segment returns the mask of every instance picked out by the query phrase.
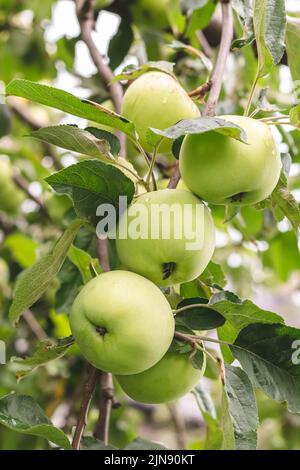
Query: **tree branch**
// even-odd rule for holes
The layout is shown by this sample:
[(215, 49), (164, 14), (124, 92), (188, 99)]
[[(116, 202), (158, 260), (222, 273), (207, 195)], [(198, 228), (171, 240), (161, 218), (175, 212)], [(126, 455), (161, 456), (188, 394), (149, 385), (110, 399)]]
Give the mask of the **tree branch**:
[(204, 112), (204, 116), (212, 116), (215, 114), (215, 110), (219, 97), (222, 85), (223, 77), (227, 60), (228, 55), (230, 51), (231, 42), (233, 37), (233, 21), (232, 10), (230, 0), (221, 0), (222, 14), (222, 32), (220, 45), (218, 54), (214, 69), (212, 74), (211, 79), (212, 84)]
[(114, 403), (114, 391), (113, 378), (111, 373), (102, 372), (101, 377), (101, 394), (99, 408), (99, 416), (94, 432), (94, 437), (103, 441), (107, 445), (109, 441), (109, 433), (111, 410)]
[(34, 334), (40, 341), (48, 339), (48, 336), (44, 330), (40, 325), (31, 311), (32, 310), (27, 309), (23, 314), (23, 317), (31, 330)]
[(36, 203), (47, 218), (51, 219), (46, 207), (43, 202), (39, 197), (33, 195), (26, 180), (18, 173), (14, 171), (13, 178), (13, 179), (15, 183), (30, 199)]
[(73, 450), (80, 450), (80, 444), (83, 433), (87, 423), (87, 417), (89, 408), (96, 385), (99, 375), (99, 370), (95, 369), (93, 366), (89, 365), (87, 372), (87, 379), (84, 385), (83, 396), (81, 405), (80, 412), (75, 431), (72, 444)]
[[(12, 103), (14, 104), (10, 104), (10, 107), (14, 114), (28, 126), (33, 130), (37, 130), (42, 127), (28, 111), (28, 109), (24, 109), (16, 104)], [(45, 150), (45, 154), (50, 156), (52, 158), (54, 166), (58, 170), (62, 169), (63, 167), (56, 153), (54, 148), (49, 144), (44, 141), (42, 144)]]
[[(106, 64), (93, 39), (92, 34), (95, 24), (95, 8), (96, 0), (75, 0), (76, 10), (81, 32), (81, 37), (88, 49), (91, 57), (96, 67), (99, 74), (103, 80), (110, 93), (116, 112), (120, 115), (122, 103), (123, 93), (121, 84), (117, 82), (112, 82), (114, 75), (110, 67)], [(122, 133), (118, 131), (117, 133), (121, 144), (121, 156), (126, 157), (126, 136)]]
[[(215, 110), (219, 97), (222, 85), (223, 78), (228, 55), (230, 51), (230, 47), (233, 36), (233, 20), (231, 4), (230, 0), (221, 0), (222, 12), (222, 35), (218, 54), (212, 75), (210, 79), (211, 85), (210, 91), (203, 114), (203, 116), (212, 116), (215, 114)], [(178, 165), (174, 174), (171, 178), (169, 182), (168, 188), (175, 189), (181, 177), (179, 167)]]

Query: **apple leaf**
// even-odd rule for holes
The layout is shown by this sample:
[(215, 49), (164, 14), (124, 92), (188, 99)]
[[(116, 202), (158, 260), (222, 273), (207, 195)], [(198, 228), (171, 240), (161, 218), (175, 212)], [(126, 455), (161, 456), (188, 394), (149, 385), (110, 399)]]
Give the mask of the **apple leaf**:
[(7, 395), (0, 399), (0, 423), (11, 430), (24, 434), (38, 436), (44, 438), (62, 448), (66, 450), (71, 450), (71, 445), (67, 437), (64, 432), (54, 426), (49, 419), (49, 418), (44, 415), (43, 411), (33, 398), (29, 396), (16, 394)]
[[(208, 330), (217, 328), (221, 326), (225, 323), (225, 318), (212, 308), (210, 307), (206, 308), (204, 304), (209, 304), (207, 299), (196, 297), (198, 298), (187, 298), (183, 300), (177, 305), (176, 322), (192, 329), (193, 330)], [(186, 307), (189, 307), (185, 310), (183, 310)], [(179, 312), (178, 310), (182, 310)]]
[[(278, 315), (272, 312), (264, 310), (259, 307), (249, 300), (241, 301), (236, 295), (226, 291), (222, 291), (212, 296), (209, 302), (215, 310), (225, 317), (226, 321), (224, 325), (218, 328), (218, 336), (221, 340), (233, 343), (242, 329), (251, 324), (260, 322), (263, 323), (284, 323), (284, 320)], [(221, 348), (224, 358), (228, 362), (233, 362), (233, 356), (228, 346), (222, 344)]]
[(136, 450), (134, 451), (141, 450), (166, 450), (168, 449), (164, 445), (157, 442), (149, 441), (141, 438), (137, 438), (126, 446), (124, 450), (129, 450), (131, 451)]
[(223, 439), (223, 435), (222, 430), (217, 419), (216, 410), (213, 402), (210, 395), (200, 382), (194, 389), (194, 393), (203, 418), (205, 422), (206, 428), (206, 437), (203, 449), (206, 450), (221, 450), (222, 446)]
[[(290, 17), (287, 24), (286, 35), (286, 48), (288, 63), (291, 73), (293, 79), (296, 83), (294, 84), (299, 86), (300, 70), (300, 51), (298, 46), (300, 39), (300, 25), (297, 21), (292, 21)], [(297, 94), (297, 88), (295, 91)], [(299, 88), (298, 89), (299, 94)]]
[(233, 40), (231, 47), (233, 49), (239, 49), (252, 43), (255, 38), (253, 26), (253, 12), (251, 2), (250, 0), (237, 0), (232, 3), (233, 8), (236, 12), (242, 28), (243, 32), (243, 37)]
[[(189, 19), (186, 30), (185, 37), (192, 38), (195, 33), (200, 30), (204, 29), (209, 23), (214, 12), (216, 7), (216, 3), (211, 1), (202, 0), (202, 2), (188, 2), (189, 4), (185, 7), (193, 12), (189, 15)], [(196, 4), (197, 6), (191, 7), (192, 3)]]
[(134, 124), (123, 117), (94, 102), (80, 99), (70, 93), (60, 89), (22, 79), (17, 79), (9, 83), (6, 89), (7, 96), (19, 96), (44, 105), (52, 107), (73, 115), (104, 125), (110, 126), (123, 132), (131, 138), (135, 138), (135, 129)]
[(23, 312), (37, 301), (47, 289), (52, 281), (59, 271), (67, 255), (68, 250), (80, 228), (84, 223), (82, 220), (75, 219), (57, 242), (50, 253), (41, 258), (30, 268), (22, 272), (16, 283), (14, 295), (12, 304), (10, 308), (9, 315), (10, 321), (15, 325)]
[(68, 257), (73, 264), (77, 267), (81, 274), (82, 279), (84, 283), (89, 282), (94, 276), (92, 273), (92, 268), (95, 275), (95, 270), (99, 274), (103, 271), (101, 267), (98, 259), (94, 259), (85, 251), (73, 245), (72, 244), (68, 252)]
[(225, 275), (220, 265), (214, 262), (210, 261), (208, 265), (203, 272), (199, 277), (199, 280), (205, 284), (210, 287), (222, 288), (226, 286), (227, 281), (226, 280)]
[(115, 76), (112, 81), (113, 82), (125, 80), (133, 80), (146, 73), (152, 71), (160, 71), (168, 74), (174, 76), (174, 63), (169, 62), (165, 61), (150, 61), (146, 63), (139, 66), (131, 65), (126, 66), (121, 73)]
[(46, 178), (46, 180), (53, 189), (59, 193), (66, 193), (71, 197), (76, 211), (79, 216), (97, 222), (96, 212), (99, 205), (110, 203), (118, 212), (119, 204), (119, 196), (127, 196), (127, 203), (129, 204), (134, 196), (135, 188), (133, 183), (124, 173), (114, 166), (97, 160), (85, 160), (68, 167)]
[(18, 380), (22, 379), (42, 365), (44, 365), (50, 361), (57, 359), (65, 355), (68, 350), (73, 343), (74, 345), (74, 340), (72, 336), (58, 340), (56, 344), (49, 340), (45, 340), (40, 342), (36, 350), (33, 355), (25, 358), (14, 357), (11, 359), (13, 363), (18, 365), (20, 368), (16, 371), (16, 376)]
[(183, 136), (191, 134), (201, 134), (207, 132), (214, 131), (241, 141), (247, 144), (247, 137), (245, 131), (239, 126), (227, 120), (216, 117), (199, 117), (192, 119), (185, 119), (180, 121), (176, 124), (164, 130), (161, 130), (153, 128), (148, 129), (147, 134), (147, 138), (149, 143), (154, 146), (158, 144), (162, 137), (174, 140), (178, 139)]
[(84, 131), (88, 132), (93, 135), (96, 139), (101, 140), (107, 140), (110, 146), (110, 153), (114, 156), (115, 156), (119, 155), (120, 151), (120, 142), (116, 135), (115, 135), (110, 132), (100, 129), (92, 127), (87, 127)]
[(117, 448), (111, 445), (107, 445), (102, 441), (95, 438), (91, 436), (83, 436), (81, 440), (80, 446), (81, 450), (117, 450)]
[(97, 158), (101, 157), (107, 160), (110, 159), (110, 143), (103, 138), (96, 138), (92, 132), (79, 128), (75, 125), (59, 125), (57, 126), (52, 126), (39, 129), (35, 131), (31, 132), (30, 136), (42, 141), (55, 145), (62, 148)]
[(263, 390), (267, 395), (271, 396), (274, 400), (287, 403), (288, 409), (293, 413), (300, 413), (300, 367), (297, 361), (292, 360), (294, 356), (293, 343), (300, 340), (300, 330), (280, 324), (267, 324), (257, 323), (246, 327), (239, 334), (235, 342), (230, 348), (234, 356), (240, 363), (255, 387)]
[(291, 124), (299, 129), (300, 129), (300, 104), (298, 104), (298, 105), (292, 108), (291, 109), (289, 113), (290, 120)]
[(284, 40), (285, 40), (286, 21), (285, 0), (254, 0), (253, 11), (253, 16), (254, 30), (258, 55), (258, 77), (261, 77), (270, 72), (271, 65), (279, 63), (283, 55), (285, 48)]
[(234, 448), (238, 450), (255, 450), (257, 446), (257, 430), (259, 422), (258, 417), (258, 413), (255, 396), (251, 382), (245, 372), (239, 367), (235, 367), (225, 364), (225, 372), (224, 393), (223, 400), (227, 400), (227, 407), (229, 415), (232, 425), (234, 444)]

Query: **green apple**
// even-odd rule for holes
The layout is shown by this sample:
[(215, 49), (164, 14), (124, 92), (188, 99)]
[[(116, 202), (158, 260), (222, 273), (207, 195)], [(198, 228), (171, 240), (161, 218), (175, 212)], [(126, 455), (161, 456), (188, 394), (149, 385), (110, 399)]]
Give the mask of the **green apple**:
[(246, 117), (229, 115), (220, 117), (236, 124), (245, 130), (247, 137), (247, 144), (215, 132), (208, 132), (203, 134), (186, 136), (181, 147), (180, 158), (180, 170), (185, 184), (192, 192), (208, 202), (214, 204), (227, 204), (244, 205), (257, 203), (268, 197), (274, 189), (279, 179), (281, 168), (281, 161), (279, 151), (272, 135), (270, 127), (263, 122)]
[(0, 210), (7, 212), (9, 214), (13, 215), (17, 212), (19, 207), (21, 203), (24, 199), (24, 195), (15, 184), (13, 180), (13, 173), (12, 168), (9, 162), (3, 159), (0, 159)]
[(131, 8), (134, 23), (138, 25), (145, 26), (152, 29), (157, 29), (161, 30), (167, 28), (169, 24), (168, 20), (167, 11), (167, 7), (169, 0), (135, 0), (132, 5)]
[(123, 376), (117, 376), (118, 381), (125, 393), (131, 398), (136, 401), (152, 404), (165, 403), (179, 398), (190, 392), (197, 384), (204, 372), (193, 367), (188, 354), (181, 354), (173, 352), (168, 352), (159, 362), (149, 369), (139, 374)]
[(213, 220), (207, 207), (195, 196), (191, 192), (180, 189), (165, 189), (143, 194), (136, 198), (129, 208), (121, 216), (118, 227), (116, 245), (119, 258), (124, 267), (149, 279), (159, 286), (164, 287), (189, 281), (199, 276), (208, 264), (213, 254), (215, 243), (215, 232)]
[[(140, 142), (144, 149), (148, 151), (152, 150), (151, 146), (147, 143), (146, 134), (149, 127), (156, 128), (162, 130), (171, 126), (181, 120), (198, 117), (200, 113), (196, 105), (174, 77), (162, 72), (155, 71), (146, 73), (135, 80), (128, 88), (124, 96), (122, 108), (122, 114), (135, 124), (139, 137)], [(159, 148), (159, 153), (166, 153), (171, 152), (172, 142), (170, 139), (164, 139)]]
[(174, 334), (174, 320), (171, 307), (160, 289), (148, 280), (134, 273), (123, 271), (113, 271), (101, 274), (86, 284), (76, 298), (72, 307), (70, 318), (71, 330), (82, 353), (91, 364), (99, 369), (117, 374), (133, 374), (141, 372), (151, 367), (160, 360), (169, 348)]

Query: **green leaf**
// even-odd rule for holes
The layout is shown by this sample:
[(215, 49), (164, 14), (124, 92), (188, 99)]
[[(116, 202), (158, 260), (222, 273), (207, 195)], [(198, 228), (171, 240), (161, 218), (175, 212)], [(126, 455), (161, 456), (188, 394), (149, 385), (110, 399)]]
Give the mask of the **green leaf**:
[[(215, 310), (225, 317), (226, 323), (222, 326), (218, 328), (218, 335), (221, 340), (233, 343), (237, 337), (239, 332), (248, 325), (260, 322), (263, 323), (283, 323), (284, 321), (280, 316), (272, 312), (264, 310), (259, 307), (249, 300), (241, 301), (238, 297), (231, 293), (226, 291), (221, 292), (213, 295), (209, 302)], [(224, 358), (228, 362), (232, 362), (233, 357), (229, 349), (226, 345), (222, 345), (221, 348)]]
[(298, 204), (292, 193), (291, 193), (287, 187), (287, 177), (282, 170), (278, 183), (271, 196), (270, 203), (270, 207), (278, 211), (275, 215), (276, 219), (279, 214), (279, 218), (287, 217), (296, 233), (298, 232), (300, 225), (300, 209)]
[(206, 364), (206, 357), (204, 353), (200, 350), (196, 350), (196, 352), (191, 354), (191, 355), (190, 359), (192, 364), (195, 369), (199, 369), (200, 370), (204, 373), (205, 372)]
[(211, 261), (210, 262), (201, 275), (200, 274), (199, 280), (205, 284), (210, 287), (225, 287), (226, 283), (227, 283), (224, 272), (223, 271), (220, 265)]
[(132, 138), (135, 138), (135, 125), (123, 117), (94, 102), (86, 100), (82, 100), (71, 94), (63, 90), (37, 83), (26, 80), (17, 80), (12, 81), (6, 88), (7, 96), (19, 96), (41, 104), (49, 106), (79, 117), (118, 129)]
[(30, 136), (37, 139), (57, 146), (66, 149), (86, 155), (98, 158), (101, 157), (106, 159), (106, 162), (109, 159), (110, 145), (106, 140), (97, 138), (89, 131), (79, 128), (75, 125), (59, 125), (57, 126), (53, 126), (42, 128), (36, 131), (31, 132)]
[(257, 47), (258, 57), (258, 76), (261, 77), (270, 72), (271, 65), (279, 63), (283, 55), (285, 48), (285, 43), (284, 45), (286, 23), (285, 0), (254, 0), (253, 15), (254, 29)]
[(59, 193), (66, 193), (72, 198), (76, 212), (80, 217), (87, 218), (95, 222), (97, 219), (96, 212), (99, 205), (107, 203), (112, 204), (117, 210), (119, 207), (119, 195), (126, 196), (128, 205), (134, 196), (135, 188), (133, 182), (121, 171), (112, 165), (108, 165), (96, 160), (86, 160), (70, 166), (46, 178), (46, 181)]
[(122, 14), (120, 24), (117, 32), (112, 38), (109, 44), (108, 55), (110, 60), (109, 64), (112, 69), (113, 70), (119, 66), (124, 59), (127, 54), (134, 39), (130, 18)]
[(235, 39), (232, 43), (231, 48), (233, 49), (237, 48), (239, 49), (252, 43), (255, 38), (253, 27), (253, 12), (251, 2), (250, 0), (233, 0), (232, 5), (237, 14), (239, 20), (241, 24), (243, 31), (243, 38)]
[(291, 109), (289, 113), (290, 121), (292, 125), (300, 129), (300, 104), (298, 104), (298, 105), (292, 108)]
[(170, 62), (164, 61), (150, 61), (146, 63), (139, 66), (131, 65), (125, 67), (123, 71), (119, 74), (114, 77), (113, 82), (124, 80), (133, 80), (146, 73), (150, 71), (156, 71), (156, 70), (173, 75), (174, 66), (175, 64)]
[[(181, 301), (177, 306), (177, 310), (183, 309), (185, 307), (189, 307), (189, 308), (176, 314), (176, 322), (184, 325), (194, 330), (205, 330), (214, 329), (220, 327), (225, 323), (225, 318), (212, 308), (206, 308), (204, 304), (208, 304), (208, 299), (198, 298), (187, 298)], [(196, 306), (200, 304), (204, 306)], [(194, 305), (194, 307), (190, 307)]]
[(66, 435), (59, 429), (52, 425), (51, 421), (44, 415), (43, 411), (37, 403), (30, 396), (14, 394), (10, 394), (0, 399), (0, 423), (10, 429), (19, 433), (37, 436), (44, 438), (62, 448), (67, 450), (71, 450), (71, 445)]
[(36, 258), (36, 251), (38, 245), (36, 241), (20, 233), (15, 232), (11, 234), (6, 237), (4, 242), (4, 246), (8, 247), (11, 252), (13, 259), (23, 268), (27, 268), (31, 266), (35, 262)]
[(74, 340), (72, 336), (58, 340), (56, 344), (49, 340), (41, 341), (33, 355), (25, 358), (14, 357), (11, 359), (13, 363), (17, 364), (20, 368), (16, 371), (16, 376), (18, 380), (22, 379), (42, 365), (44, 365), (50, 361), (57, 359), (64, 356), (72, 344), (74, 344)]
[(73, 264), (77, 267), (80, 272), (82, 277), (83, 283), (87, 283), (94, 277), (91, 270), (94, 269), (99, 275), (102, 271), (101, 267), (98, 260), (99, 259), (94, 259), (85, 251), (73, 245), (72, 245), (68, 252), (68, 257)]
[(223, 435), (222, 450), (236, 450), (234, 432), (233, 425), (230, 414), (229, 407), (229, 402), (226, 394), (224, 388), (222, 391), (222, 421), (221, 419)]
[(286, 35), (286, 48), (288, 63), (291, 73), (292, 77), (294, 81), (298, 81), (300, 77), (300, 51), (298, 46), (300, 39), (300, 24), (289, 20), (287, 24)]
[(182, 14), (181, 9), (181, 0), (169, 0), (166, 6), (168, 19), (173, 31), (177, 34), (179, 33), (182, 34), (184, 30), (186, 22), (186, 17)]
[(228, 403), (228, 409), (233, 427), (235, 443), (235, 448), (238, 450), (255, 450), (257, 446), (257, 430), (259, 422), (255, 395), (249, 378), (241, 368), (231, 366), (225, 363), (225, 379), (224, 390)]
[(293, 343), (300, 340), (300, 330), (280, 324), (276, 324), (270, 325), (258, 323), (247, 327), (240, 332), (235, 342), (230, 348), (234, 356), (238, 360), (249, 377), (254, 386), (261, 389), (275, 400), (282, 402), (286, 402), (289, 410), (293, 413), (300, 413), (300, 369), (299, 364), (293, 362)]
[(137, 438), (126, 446), (124, 450), (152, 450), (167, 450), (167, 447), (166, 447), (162, 444), (155, 442), (146, 440), (141, 438)]
[(83, 436), (81, 440), (80, 446), (81, 450), (117, 450), (117, 448), (111, 445), (107, 445), (102, 441), (90, 436)]
[(198, 118), (181, 120), (176, 124), (164, 130), (155, 129), (151, 127), (148, 131), (149, 144), (156, 145), (161, 140), (161, 136), (174, 140), (186, 135), (193, 134), (201, 134), (207, 132), (214, 131), (241, 141), (247, 144), (247, 137), (245, 131), (237, 125), (229, 121), (220, 118), (212, 117), (200, 117)]
[(204, 450), (220, 450), (222, 446), (223, 436), (222, 430), (219, 425), (216, 414), (216, 410), (214, 404), (210, 395), (200, 382), (195, 388), (193, 392), (202, 415), (205, 422), (206, 428), (206, 437), (204, 445)]
[(216, 7), (216, 3), (212, 1), (202, 1), (199, 8), (192, 8), (192, 13), (190, 16), (186, 30), (185, 37), (192, 38), (195, 33), (199, 30), (204, 29), (209, 23), (214, 12)]
[(101, 140), (105, 140), (109, 142), (110, 148), (110, 153), (114, 156), (115, 156), (119, 155), (120, 151), (120, 142), (116, 135), (104, 130), (92, 127), (88, 127), (84, 130), (86, 131), (93, 135), (96, 139)]
[(53, 279), (59, 271), (65, 259), (70, 246), (72, 243), (79, 229), (83, 224), (83, 220), (75, 219), (55, 245), (50, 254), (45, 255), (30, 268), (22, 273), (18, 279), (15, 288), (14, 296), (12, 304), (10, 308), (9, 315), (10, 320), (15, 326), (23, 312), (37, 301), (47, 289)]

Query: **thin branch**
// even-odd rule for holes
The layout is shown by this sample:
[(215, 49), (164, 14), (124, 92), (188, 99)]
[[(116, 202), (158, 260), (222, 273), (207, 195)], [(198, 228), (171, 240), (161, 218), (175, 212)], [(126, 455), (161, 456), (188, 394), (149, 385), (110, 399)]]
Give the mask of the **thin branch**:
[(14, 171), (13, 179), (16, 184), (30, 199), (36, 203), (47, 218), (51, 219), (46, 207), (43, 202), (40, 198), (32, 194), (32, 193), (27, 182), (19, 173), (15, 172)]
[(96, 243), (96, 249), (98, 258), (100, 262), (100, 264), (104, 272), (106, 272), (110, 270), (109, 254), (108, 244), (108, 240), (106, 239), (101, 239), (97, 238)]
[(28, 309), (23, 313), (23, 317), (31, 330), (34, 334), (40, 341), (48, 339), (48, 336), (36, 319), (33, 313)]
[[(28, 126), (33, 130), (37, 130), (42, 127), (35, 119), (30, 113), (27, 108), (25, 109), (15, 103), (11, 103), (10, 107), (14, 114)], [(45, 154), (50, 156), (52, 158), (54, 166), (58, 170), (62, 169), (63, 167), (56, 153), (54, 148), (49, 144), (45, 142), (42, 143), (45, 151)]]
[(111, 411), (114, 404), (114, 391), (113, 378), (111, 373), (102, 372), (101, 379), (101, 395), (99, 407), (99, 418), (96, 424), (94, 432), (94, 437), (103, 441), (107, 445), (109, 441), (109, 432)]
[[(96, 0), (75, 0), (76, 10), (81, 32), (81, 37), (87, 48), (100, 76), (103, 80), (110, 93), (116, 112), (120, 115), (122, 103), (123, 93), (121, 84), (117, 82), (112, 82), (114, 75), (110, 67), (106, 64), (93, 39), (92, 35), (95, 25), (95, 10)], [(121, 156), (126, 157), (126, 137), (123, 133), (117, 132), (121, 145)]]
[(176, 434), (176, 438), (179, 450), (184, 450), (186, 447), (186, 429), (184, 417), (179, 411), (176, 403), (171, 403), (167, 405), (173, 422)]
[(205, 96), (211, 89), (212, 85), (212, 81), (210, 80), (207, 81), (195, 89), (189, 92), (188, 95), (191, 97), (197, 97), (197, 99), (202, 100)]
[(96, 385), (99, 375), (99, 370), (95, 369), (93, 366), (89, 365), (87, 373), (88, 373), (87, 379), (84, 385), (83, 396), (81, 405), (80, 412), (75, 431), (72, 444), (73, 450), (80, 450), (80, 444), (83, 433), (87, 423), (87, 418), (88, 412), (92, 398)]
[(212, 56), (212, 49), (206, 37), (202, 31), (200, 29), (196, 34), (197, 37), (205, 55), (209, 58), (213, 57)]
[[(211, 82), (211, 87), (210, 91), (203, 114), (203, 116), (213, 116), (214, 114), (221, 90), (224, 73), (228, 55), (229, 55), (231, 43), (233, 36), (233, 20), (231, 4), (230, 0), (221, 0), (222, 12), (222, 35), (218, 54), (212, 75), (210, 80)], [(181, 176), (180, 174), (179, 165), (169, 182), (168, 188), (172, 189), (176, 188)]]
[(204, 115), (208, 116), (212, 116), (215, 114), (215, 110), (219, 97), (221, 91), (222, 83), (226, 65), (228, 55), (229, 55), (231, 43), (233, 38), (233, 20), (232, 9), (230, 0), (221, 0), (222, 14), (222, 33), (220, 45), (219, 50), (214, 69), (212, 74), (211, 79), (212, 84), (211, 89), (206, 105), (204, 112)]

